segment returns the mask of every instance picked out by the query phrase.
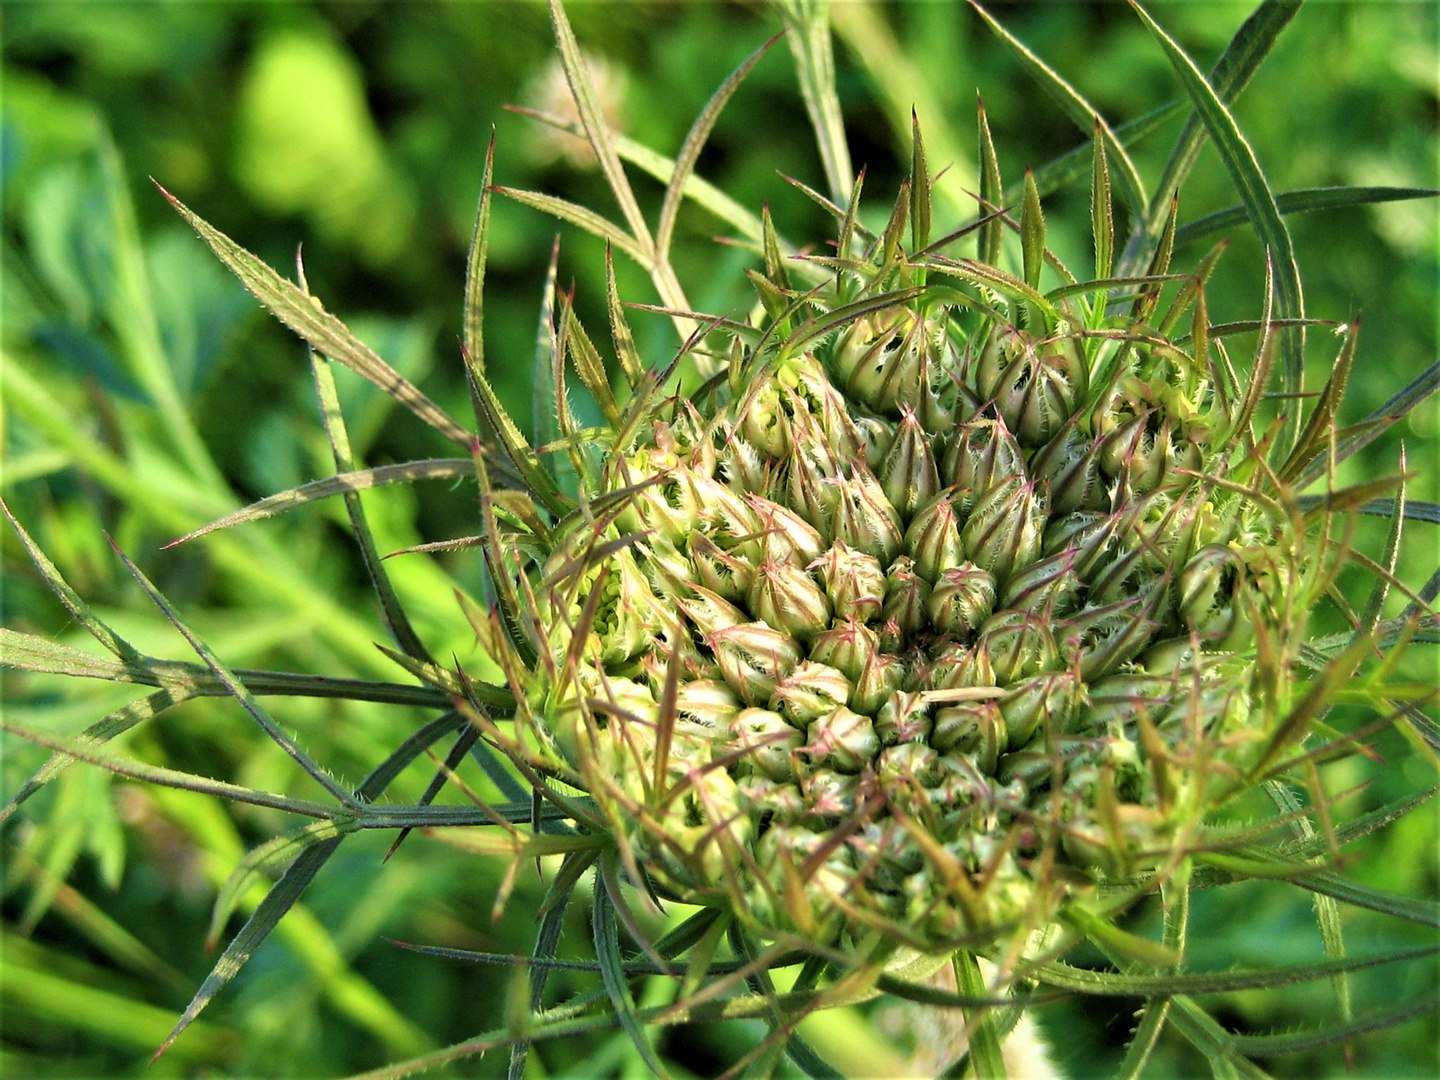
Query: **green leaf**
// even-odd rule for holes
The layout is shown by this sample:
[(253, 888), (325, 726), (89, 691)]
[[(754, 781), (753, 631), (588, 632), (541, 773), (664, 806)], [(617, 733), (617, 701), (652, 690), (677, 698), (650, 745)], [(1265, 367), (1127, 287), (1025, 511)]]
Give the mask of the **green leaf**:
[[(557, 516), (563, 517), (573, 509), (573, 504), (560, 490), (544, 468), (499, 399), (483, 372), (469, 364), (468, 369), (473, 393), (486, 422), (496, 433), (502, 448), (515, 467), (528, 491)], [(482, 501), (489, 478), (482, 477)]]
[[(967, 1018), (967, 1029), (970, 1033), (970, 1056), (977, 1080), (1004, 1080), (1007, 1072), (995, 1026), (994, 1011), (984, 1009), (979, 1015)], [(987, 995), (988, 988), (973, 953), (961, 949), (954, 954), (953, 961), (958, 990), (962, 993), (974, 997)]]
[(407, 484), (420, 480), (450, 480), (474, 477), (473, 462), (466, 457), (421, 460), (341, 472), (262, 499), (170, 542), (165, 547), (173, 547), (211, 533), (274, 516), (286, 511), (324, 499), (397, 483)]
[[(1336, 186), (1293, 190), (1275, 194), (1278, 211), (1285, 215), (1324, 209), (1434, 197), (1440, 194), (1440, 189), (1393, 187)], [(1236, 205), (1207, 215), (1178, 228), (1176, 235), (1176, 246), (1224, 232), (1246, 222), (1247, 214), (1244, 205)]]
[(219, 681), (240, 703), (267, 735), (329, 793), (345, 805), (354, 804), (350, 794), (305, 754), (290, 736), (271, 719), (255, 698), (204, 642), (180, 620), (177, 612), (135, 564), (117, 548), (116, 553), (131, 574), (175, 628), (181, 633)]
[(1308, 419), (1289, 456), (1279, 470), (1278, 475), (1282, 481), (1291, 481), (1312, 461), (1328, 450), (1336, 416), (1351, 371), (1360, 324), (1358, 316), (1350, 327), (1324, 387)]
[(912, 251), (919, 252), (928, 246), (931, 232), (931, 182), (918, 117), (912, 108), (912, 159), (910, 181), (911, 204), (910, 208)]
[(668, 263), (673, 233), (681, 202), (701, 151), (721, 113), (738, 87), (758, 61), (781, 36), (776, 35), (752, 53), (720, 86), (694, 121), (676, 158), (664, 195), (655, 233), (655, 260), (660, 263)]
[[(978, 139), (980, 154), (979, 172), (980, 180), (979, 200), (981, 217), (1003, 210), (1003, 188), (999, 166), (984, 107), (977, 90)], [(991, 266), (998, 266), (1003, 238), (1003, 226), (998, 218), (992, 218), (980, 227), (977, 237), (977, 258), (979, 262)]]
[(337, 838), (354, 831), (357, 826), (353, 821), (345, 822), (322, 820), (301, 825), (256, 847), (247, 853), (219, 891), (213, 904), (206, 945), (207, 951), (213, 948), (224, 926), (250, 886), (263, 874), (290, 862), (299, 854), (317, 844)]
[[(1337, 434), (1334, 459), (1337, 463), (1347, 459), (1374, 440), (1394, 423), (1407, 415), (1418, 405), (1440, 389), (1440, 362), (1438, 360), (1360, 422), (1344, 429)], [(1298, 489), (1303, 489), (1323, 475), (1326, 467), (1325, 460), (1313, 464), (1301, 473), (1293, 485)]]
[(467, 255), (463, 323), (463, 341), (466, 353), (474, 365), (483, 371), (485, 367), (483, 328), (484, 318), (484, 277), (487, 264), (495, 140), (495, 131), (492, 125), (481, 183), (481, 194), (471, 241)]
[(1027, 169), (1025, 178), (1024, 197), (1021, 210), (1020, 228), (1022, 247), (1023, 279), (1031, 289), (1038, 290), (1041, 270), (1044, 260), (1046, 230), (1038, 192), (1031, 172)]
[[(46, 584), (80, 625), (86, 629), (102, 646), (126, 663), (138, 661), (142, 655), (132, 645), (117, 634), (95, 615), (91, 608), (64, 580), (59, 571), (24, 529), (1, 498), (0, 507)], [(0, 628), (0, 634), (10, 633)]]
[(161, 187), (161, 192), (246, 288), (284, 324), (328, 358), (343, 363), (396, 400), (430, 426), (457, 443), (468, 445), (474, 436), (364, 344), (337, 317), (325, 311), (321, 303), (284, 278), (258, 258), (207, 223)]
[(654, 267), (653, 257), (626, 232), (603, 216), (587, 208), (557, 197), (530, 191), (497, 186), (493, 190), (517, 202), (531, 207), (578, 226), (628, 254), (648, 272)]
[(1058, 104), (1084, 135), (1090, 135), (1096, 126), (1100, 128), (1105, 146), (1117, 165), (1122, 199), (1134, 215), (1142, 213), (1146, 203), (1143, 183), (1128, 152), (1097, 110), (1086, 101), (1073, 87), (1009, 32), (975, 0), (970, 4), (1001, 40), (1015, 55), (1027, 71)]
[[(431, 660), (430, 654), (415, 632), (390, 580), (379, 554), (358, 492), (347, 490), (343, 494), (348, 518), (367, 573), (380, 606), (381, 616), (393, 639), (405, 653), (422, 660)], [(312, 373), (321, 409), (322, 421), (337, 472), (341, 476), (357, 470), (333, 375), (327, 361), (309, 348)], [(302, 266), (297, 256), (297, 272), (302, 290), (309, 293)]]
[[(1228, 169), (1260, 241), (1269, 252), (1275, 267), (1276, 314), (1283, 319), (1304, 318), (1303, 294), (1290, 236), (1252, 149), (1245, 140), (1225, 104), (1192, 61), (1134, 0), (1129, 2), (1169, 58)], [(1303, 392), (1303, 327), (1281, 330), (1281, 387), (1288, 396)], [(1293, 445), (1299, 425), (1298, 413), (1292, 410), (1287, 416), (1279, 443), (1286, 448)]]
[(221, 798), (318, 818), (331, 818), (337, 815), (337, 808), (332, 804), (320, 803), (267, 793), (102, 752), (90, 744), (86, 744), (74, 737), (65, 737), (22, 727), (11, 722), (0, 720), (0, 730), (83, 762), (96, 765), (115, 774), (150, 783), (193, 791)]
[[(1298, 11), (1303, 0), (1265, 0), (1246, 20), (1231, 40), (1207, 79), (1220, 99), (1227, 105), (1237, 99), (1272, 48), (1277, 37)], [(1196, 111), (1187, 120), (1168, 159), (1160, 182), (1126, 258), (1138, 265), (1146, 256), (1146, 244), (1158, 235), (1163, 215), (1193, 168), (1206, 139), (1207, 128)]]
[(773, 0), (785, 26), (787, 39), (794, 58), (799, 85), (820, 155), (832, 201), (838, 205), (845, 205), (849, 200), (853, 172), (842, 112), (836, 87), (829, 9), (830, 0)]
[(651, 237), (615, 150), (613, 136), (607, 124), (587, 66), (560, 0), (549, 0), (549, 9), (555, 32), (558, 54), (588, 142), (633, 234), (633, 243), (640, 254), (640, 261), (648, 267), (653, 263), (654, 247)]
[(626, 319), (616, 283), (611, 252), (607, 245), (606, 254), (606, 269), (607, 303), (612, 340), (621, 369), (633, 392), (639, 387), (645, 375), (645, 365), (635, 345), (633, 334)]
[(1311, 1050), (1349, 1040), (1358, 1035), (1395, 1026), (1408, 1020), (1440, 1007), (1440, 997), (1421, 994), (1414, 1000), (1386, 1009), (1372, 1011), (1347, 1022), (1315, 1030), (1292, 1032), (1279, 1035), (1232, 1035), (1231, 1039), (1236, 1049), (1257, 1057), (1269, 1057)]
[[(183, 688), (167, 689), (158, 691), (113, 711), (99, 721), (86, 728), (76, 739), (81, 746), (100, 746), (176, 704), (198, 695)], [(4, 821), (23, 803), (77, 760), (73, 756), (63, 753), (55, 753), (15, 794), (0, 810), (0, 822)], [(9, 662), (9, 658), (0, 654), (0, 661)], [(0, 635), (13, 633), (0, 628)]]
[(619, 930), (615, 917), (615, 901), (602, 874), (597, 878), (591, 914), (596, 953), (605, 990), (620, 1024), (629, 1036), (646, 1064), (656, 1076), (663, 1078), (669, 1076), (653, 1047), (637, 1013), (629, 988), (619, 949)]
[[(1406, 485), (1403, 478), (1406, 472), (1406, 459), (1404, 447), (1402, 442), (1398, 471), (1401, 479), (1389, 510), (1391, 524), (1380, 566), (1382, 571), (1377, 577), (1360, 619), (1357, 633), (1372, 634), (1378, 625), (1391, 582), (1394, 577), (1399, 556), (1401, 539), (1407, 514)], [(1440, 511), (1440, 507), (1433, 507), (1436, 511)]]
[[(1114, 211), (1111, 184), (1102, 131), (1097, 122), (1092, 145), (1093, 168), (1091, 191), (1091, 213), (1095, 279), (1106, 279), (1112, 274), (1114, 237)], [(1027, 188), (1035, 186), (1034, 176), (1027, 172)], [(1100, 301), (1100, 310), (1104, 307), (1103, 295)]]
[(1131, 973), (1098, 971), (1074, 967), (1059, 961), (1050, 961), (1034, 968), (1034, 976), (1043, 984), (1078, 993), (1106, 996), (1199, 995), (1274, 988), (1327, 979), (1339, 974), (1426, 959), (1440, 953), (1440, 946), (1430, 946), (1359, 956), (1355, 955), (1288, 965), (1258, 971)]
[(186, 1008), (174, 1028), (155, 1053), (152, 1062), (160, 1057), (218, 993), (239, 971), (338, 848), (343, 837), (338, 836), (309, 847), (296, 858), (232, 940)]

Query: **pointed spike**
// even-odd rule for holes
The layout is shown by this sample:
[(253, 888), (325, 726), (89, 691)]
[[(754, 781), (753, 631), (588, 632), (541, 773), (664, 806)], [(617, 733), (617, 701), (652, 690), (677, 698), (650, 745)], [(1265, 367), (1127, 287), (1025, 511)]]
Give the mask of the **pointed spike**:
[(492, 125), (481, 181), (481, 194), (467, 259), (463, 319), (463, 339), (465, 347), (474, 364), (483, 372), (485, 366), (483, 336), (483, 285), (488, 254), (489, 222), (491, 208), (493, 168), (496, 134)]
[(1114, 240), (1114, 213), (1112, 192), (1102, 127), (1097, 117), (1092, 145), (1093, 163), (1093, 173), (1091, 195), (1091, 209), (1096, 279), (1108, 278), (1112, 273)]
[(762, 233), (766, 278), (780, 290), (788, 291), (791, 287), (777, 233), (774, 227), (767, 203), (762, 208)]
[(1022, 253), (1023, 279), (1033, 289), (1038, 289), (1041, 271), (1044, 261), (1045, 237), (1045, 225), (1038, 192), (1032, 171), (1027, 168), (1024, 181), (1024, 196), (1022, 205), (1020, 225)]
[(910, 182), (911, 251), (918, 252), (928, 246), (931, 229), (931, 184), (918, 116), (912, 106), (912, 160)]
[[(1000, 211), (1003, 201), (1003, 189), (998, 161), (982, 99), (977, 91), (977, 106), (980, 158), (980, 213), (982, 217)], [(1003, 227), (999, 219), (992, 219), (980, 227), (977, 234), (978, 261), (993, 266), (998, 266), (1003, 237)]]

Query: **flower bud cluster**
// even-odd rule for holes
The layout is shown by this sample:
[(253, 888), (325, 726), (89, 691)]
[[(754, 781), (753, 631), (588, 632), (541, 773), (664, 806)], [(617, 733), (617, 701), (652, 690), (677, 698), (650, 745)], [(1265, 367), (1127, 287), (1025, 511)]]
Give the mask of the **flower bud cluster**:
[[(551, 655), (565, 658), (542, 706), (563, 753), (627, 831), (659, 889), (694, 900), (723, 896), (761, 929), (827, 937), (882, 926), (922, 950), (993, 930), (1054, 904), (1056, 885), (1119, 875), (1164, 856), (1187, 779), (1171, 765), (1185, 740), (1234, 730), (1249, 712), (1251, 689), (1233, 651), (1243, 645), (1256, 584), (1239, 541), (1238, 510), (1204, 479), (1216, 460), (1197, 392), (1178, 396), (1130, 371), (1094, 387), (1086, 339), (1062, 325), (1047, 333), (1000, 324), (963, 343), (947, 318), (900, 306), (854, 322), (828, 347), (785, 361), (761, 391), (655, 422), (650, 443), (611, 464), (610, 491), (627, 491), (619, 511), (578, 532), (550, 560)], [(626, 535), (632, 543), (590, 566), (584, 553)]]

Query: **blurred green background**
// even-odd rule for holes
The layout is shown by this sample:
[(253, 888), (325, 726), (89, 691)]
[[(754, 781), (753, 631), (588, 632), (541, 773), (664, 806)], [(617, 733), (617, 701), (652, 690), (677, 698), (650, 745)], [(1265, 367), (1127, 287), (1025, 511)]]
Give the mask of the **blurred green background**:
[[(0, 173), (3, 190), (4, 497), (77, 590), (146, 652), (189, 658), (105, 545), (108, 530), (231, 665), (399, 678), (371, 644), (383, 634), (339, 505), (317, 507), (166, 553), (160, 544), (233, 508), (332, 471), (302, 347), (235, 284), (147, 181), (150, 176), (232, 237), (288, 274), (302, 243), (310, 288), (380, 353), (456, 416), (469, 416), (458, 349), (464, 265), (487, 139), (495, 128), (497, 182), (554, 193), (611, 213), (605, 185), (577, 151), (503, 105), (558, 108), (548, 15), (540, 3), (28, 3), (0, 7), (4, 54)], [(6, 830), (0, 1076), (136, 1076), (214, 960), (203, 948), (210, 902), (243, 851), (289, 826), (279, 815), (133, 784), (77, 767), (34, 800)], [(149, 1075), (333, 1076), (398, 1059), (496, 1025), (507, 973), (402, 951), (382, 938), (509, 952), (529, 950), (538, 885), (527, 878), (499, 923), (490, 918), (501, 866), (418, 836), (381, 868), (387, 837), (351, 839), (275, 936)], [(1433, 3), (1323, 3), (1304, 8), (1235, 110), (1276, 190), (1337, 184), (1437, 185), (1437, 9)], [(1086, 141), (961, 4), (836, 4), (838, 77), (855, 159), (880, 217), (908, 163), (910, 106), (924, 124), (943, 220), (962, 220), (974, 182), (974, 93), (983, 94), (1007, 182)], [(1437, 217), (1430, 200), (1291, 217), (1310, 315), (1365, 322), (1344, 422), (1366, 414), (1437, 357)], [(760, 3), (578, 3), (570, 13), (621, 130), (670, 155), (715, 87), (780, 24)], [(603, 327), (603, 246), (591, 237), (497, 198), (485, 295), (488, 364), (517, 420), (529, 422), (539, 297), (554, 236), (561, 233), (560, 277), (592, 332)], [(767, 203), (788, 240), (822, 244), (829, 222), (783, 176), (823, 186), (785, 46), (763, 58), (715, 128), (699, 172), (751, 209)], [(1123, 3), (994, 4), (993, 13), (1118, 123), (1179, 95), (1170, 67)], [(271, 790), (310, 794), (295, 767), (228, 702), (192, 701), (122, 741), (131, 756)], [(1321, 955), (1306, 893), (1254, 885), (1199, 896), (1203, 964), (1282, 962)], [(338, 775), (355, 780), (423, 718), (406, 710), (286, 699), (274, 711)], [(434, 655), (479, 664), (452, 588), (479, 595), (478, 562), (463, 553), (391, 561), (398, 588)], [(748, 309), (744, 249), (714, 242), (726, 226), (695, 207), (682, 214), (674, 261), (695, 307), (723, 313)], [(476, 506), (468, 493), (435, 484), (365, 498), (383, 550), (473, 532)], [(337, 371), (356, 454), (369, 466), (449, 452), (431, 432), (360, 380)], [(1067, 1076), (1104, 1075), (1119, 1057), (1136, 1001), (1063, 1003), (1042, 1012)], [(6, 673), (5, 711), (22, 723), (72, 733), (135, 696), (126, 689)], [(1369, 883), (1414, 896), (1436, 894), (1436, 815), (1427, 808), (1369, 844), (1353, 871)], [(1350, 479), (1393, 470), (1404, 438), (1418, 498), (1440, 500), (1436, 404), (1430, 401), (1345, 472)], [(85, 645), (7, 534), (4, 538), (3, 623)], [(1282, 995), (1232, 995), (1210, 1002), (1221, 1021), (1240, 1030), (1284, 1029), (1334, 1014), (1327, 984)], [(1434, 1075), (1439, 1034), (1432, 1016), (1354, 1046), (1355, 1076)], [(1155, 4), (1157, 17), (1207, 69), (1250, 9), (1242, 3)], [(1208, 293), (1215, 321), (1258, 316), (1262, 253), (1239, 230)], [(1377, 778), (1346, 810), (1366, 808), (1434, 779), (1401, 738), (1381, 738), (1387, 766), (1331, 777), (1334, 788)], [(682, 1070), (716, 1073), (759, 1037), (737, 1026), (670, 1037), (665, 1049)], [(1082, 273), (1089, 263), (1088, 190), (1082, 186), (1048, 200), (1051, 244)], [(598, 1075), (586, 1054), (629, 1076), (641, 1066), (619, 1041), (545, 1047), (534, 1075)], [(1182, 223), (1237, 201), (1210, 148), (1181, 197)], [(1432, 973), (1388, 970), (1354, 979), (1360, 1003), (1435, 992)], [(835, 1024), (815, 1041), (863, 1072), (893, 1069), (904, 1043), (844, 1046)], [(1357, 949), (1414, 942), (1416, 930), (1347, 910)], [(1422, 583), (1440, 560), (1433, 528), (1418, 526), (1401, 567), (1404, 581)], [(1278, 1076), (1343, 1075), (1340, 1050), (1267, 1063)], [(1204, 1061), (1167, 1035), (1149, 1075), (1203, 1075)], [(666, 319), (632, 315), (643, 353), (658, 362), (676, 347)], [(1180, 124), (1174, 120), (1133, 150), (1153, 184)], [(3, 744), (6, 797), (44, 753), (10, 738)], [(1317, 386), (1339, 344), (1323, 328), (1310, 333), (1311, 380)], [(616, 256), (626, 298), (654, 302), (646, 277)], [(433, 770), (422, 762), (403, 776), (393, 796), (416, 799)], [(637, 179), (640, 200), (654, 214), (661, 187)], [(503, 1060), (484, 1059), (464, 1075), (503, 1074)], [(1435, 678), (1434, 652), (1412, 661), (1420, 678)], [(587, 928), (578, 920), (567, 948), (582, 956)], [(1176, 254), (1185, 269), (1206, 250), (1197, 244)]]

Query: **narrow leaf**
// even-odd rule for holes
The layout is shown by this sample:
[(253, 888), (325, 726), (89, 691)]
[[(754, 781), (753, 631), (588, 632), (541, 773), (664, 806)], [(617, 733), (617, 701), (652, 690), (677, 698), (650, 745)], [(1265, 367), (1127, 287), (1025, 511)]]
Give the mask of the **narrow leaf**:
[(758, 61), (781, 36), (776, 35), (753, 52), (720, 86), (694, 121), (676, 158), (672, 174), (668, 181), (657, 224), (655, 236), (655, 260), (661, 263), (668, 262), (674, 228), (686, 185), (692, 175), (700, 153), (721, 113), (738, 87)]
[(615, 150), (614, 143), (589, 71), (560, 0), (550, 0), (549, 9), (555, 32), (558, 52), (586, 137), (634, 238), (632, 242), (641, 260), (648, 266), (653, 260), (653, 245), (649, 232)]
[(127, 663), (140, 660), (140, 653), (99, 619), (88, 605), (64, 580), (59, 571), (20, 524), (1, 498), (0, 507), (46, 584), (75, 619), (107, 650)]
[(910, 179), (911, 206), (910, 210), (911, 226), (911, 252), (919, 252), (928, 246), (931, 229), (931, 184), (918, 117), (912, 108), (912, 158)]
[(397, 483), (409, 483), (420, 480), (449, 480), (472, 477), (474, 473), (472, 460), (467, 458), (444, 458), (419, 460), (338, 473), (262, 499), (169, 542), (165, 547), (174, 547), (210, 533), (274, 516), (286, 511), (324, 499)]
[[(1191, 59), (1134, 0), (1129, 2), (1164, 51), (1184, 85), (1232, 177), (1253, 227), (1274, 261), (1277, 315), (1283, 319), (1304, 318), (1303, 295), (1291, 240), (1273, 196), (1249, 144), (1245, 140), (1226, 106)], [(1303, 327), (1281, 331), (1281, 387), (1286, 394), (1297, 395), (1303, 391)], [(1282, 448), (1292, 446), (1299, 429), (1298, 413), (1293, 410), (1287, 415), (1280, 441)]]
[(606, 885), (597, 880), (591, 914), (596, 952), (605, 989), (619, 1022), (629, 1036), (646, 1064), (656, 1076), (666, 1078), (668, 1074), (651, 1044), (638, 1016), (629, 988), (619, 949), (619, 930), (615, 917), (615, 901)]
[(1104, 143), (1117, 166), (1122, 199), (1135, 216), (1143, 213), (1146, 203), (1143, 183), (1130, 156), (1103, 118), (1073, 87), (1009, 32), (975, 0), (971, 0), (972, 7), (1020, 61), (1022, 66), (1060, 106), (1069, 118), (1088, 136), (1098, 124), (1101, 130)]
[(153, 1056), (152, 1062), (160, 1057), (227, 983), (232, 979), (293, 905), (340, 844), (343, 837), (336, 837), (309, 848), (300, 854), (255, 910), (240, 931), (227, 947), (200, 988), (187, 1006), (178, 1023)]
[(301, 751), (295, 741), (272, 720), (254, 697), (203, 641), (180, 620), (178, 613), (132, 561), (116, 547), (116, 553), (131, 574), (220, 682), (241, 704), (271, 740), (279, 746), (328, 792), (343, 804), (353, 805), (353, 800), (348, 792)]
[[(1399, 187), (1336, 186), (1293, 190), (1275, 194), (1277, 209), (1282, 215), (1367, 204), (1430, 198), (1440, 195), (1440, 189)], [(1241, 204), (1214, 212), (1180, 227), (1176, 235), (1177, 245), (1205, 238), (1243, 225), (1247, 220), (1246, 208)]]
[[(981, 216), (995, 213), (1002, 208), (1003, 188), (999, 166), (984, 107), (977, 91), (977, 109), (980, 157), (979, 173), (980, 179), (979, 195)], [(1003, 238), (1003, 227), (1000, 221), (992, 218), (980, 227), (977, 237), (977, 259), (981, 263), (997, 267)]]
[(325, 356), (342, 363), (367, 379), (440, 433), (461, 445), (468, 445), (474, 436), (364, 344), (335, 316), (325, 311), (321, 303), (281, 276), (268, 265), (204, 221), (176, 198), (160, 187), (162, 194), (258, 300), (286, 325)]
[(463, 319), (463, 342), (472, 362), (483, 372), (485, 366), (483, 329), (484, 315), (483, 292), (488, 250), (495, 140), (495, 130), (492, 125), (481, 182), (481, 194), (467, 257)]
[(654, 265), (651, 255), (621, 228), (599, 214), (587, 208), (560, 198), (536, 192), (497, 186), (493, 190), (514, 200), (576, 225), (600, 238), (629, 255), (648, 272)]

